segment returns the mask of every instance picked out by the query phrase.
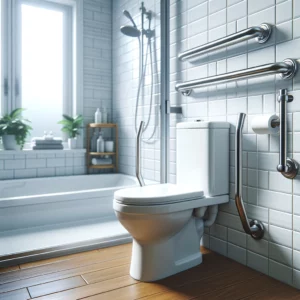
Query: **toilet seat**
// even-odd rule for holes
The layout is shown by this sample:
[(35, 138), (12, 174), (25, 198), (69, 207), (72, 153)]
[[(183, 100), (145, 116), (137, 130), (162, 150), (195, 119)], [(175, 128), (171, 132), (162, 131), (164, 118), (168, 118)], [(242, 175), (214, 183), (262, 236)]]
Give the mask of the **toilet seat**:
[(115, 192), (114, 199), (118, 202), (122, 204), (131, 205), (146, 206), (153, 205), (161, 205), (182, 202), (203, 198), (203, 192), (187, 185), (177, 185), (166, 183), (168, 184), (162, 184), (152, 185), (141, 187), (128, 188)]
[(114, 210), (125, 213), (146, 214), (160, 214), (169, 213), (191, 209), (219, 204), (228, 202), (228, 195), (215, 196), (215, 197), (204, 196), (203, 192), (196, 189), (190, 186), (186, 185), (162, 184), (152, 185), (148, 186), (123, 189), (115, 192), (114, 197), (113, 206)]

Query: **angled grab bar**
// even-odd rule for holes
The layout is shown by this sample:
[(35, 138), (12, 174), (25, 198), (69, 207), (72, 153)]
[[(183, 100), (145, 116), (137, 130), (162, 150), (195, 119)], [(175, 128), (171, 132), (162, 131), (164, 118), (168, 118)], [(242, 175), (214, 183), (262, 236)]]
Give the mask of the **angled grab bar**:
[(296, 60), (292, 59), (285, 59), (283, 62), (279, 62), (271, 64), (267, 64), (246, 69), (241, 70), (219, 75), (209, 77), (201, 79), (193, 80), (181, 83), (177, 83), (175, 87), (176, 91), (180, 91), (184, 95), (189, 96), (191, 93), (193, 88), (199, 88), (219, 83), (225, 83), (238, 80), (263, 76), (271, 75), (280, 74), (282, 79), (292, 79), (297, 72), (297, 64)]
[(141, 173), (141, 165), (140, 161), (141, 155), (141, 141), (144, 125), (145, 124), (144, 121), (141, 121), (137, 136), (136, 153), (136, 176), (138, 180), (141, 187), (144, 186), (145, 186), (144, 180)]
[(230, 35), (219, 39), (201, 46), (196, 47), (183, 52), (178, 55), (178, 58), (183, 61), (190, 59), (208, 52), (208, 51), (212, 51), (234, 44), (247, 40), (255, 38), (260, 43), (264, 43), (268, 40), (271, 35), (272, 31), (272, 27), (268, 24), (262, 24), (259, 26), (251, 27)]
[(236, 129), (236, 134), (235, 147), (236, 145), (235, 154), (235, 201), (236, 205), (242, 224), (244, 231), (255, 239), (261, 239), (264, 234), (264, 227), (261, 221), (255, 220), (249, 220), (247, 216), (243, 202), (242, 195), (242, 132), (246, 115), (246, 114), (240, 112), (238, 119)]

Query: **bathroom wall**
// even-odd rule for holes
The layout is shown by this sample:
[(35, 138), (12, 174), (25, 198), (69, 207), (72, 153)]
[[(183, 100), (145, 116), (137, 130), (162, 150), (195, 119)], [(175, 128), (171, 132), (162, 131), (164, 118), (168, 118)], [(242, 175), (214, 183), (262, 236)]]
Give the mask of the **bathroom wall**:
[[(106, 107), (110, 120), (112, 116), (111, 107), (112, 99), (112, 47), (111, 43), (112, 39), (112, 30), (111, 26), (112, 18), (112, 10), (111, 1), (107, 0), (83, 0), (83, 113), (85, 124), (94, 122), (94, 114), (96, 110), (101, 104)], [(28, 151), (18, 152), (12, 151), (0, 153), (0, 180), (5, 179), (11, 179), (73, 175), (80, 175), (86, 173), (85, 153), (84, 149), (73, 151)]]
[[(135, 175), (136, 134), (135, 128), (139, 126), (141, 120), (147, 121), (151, 97), (151, 83), (150, 60), (149, 55), (144, 87), (142, 90), (138, 112), (137, 125), (135, 125), (135, 117), (136, 97), (139, 79), (139, 45), (138, 38), (130, 37), (123, 35), (120, 31), (120, 26), (125, 25), (131, 25), (131, 23), (122, 13), (125, 9), (129, 11), (140, 29), (141, 17), (140, 11), (141, 1), (135, 0), (117, 0), (113, 2), (113, 116), (114, 120), (119, 126), (119, 152), (120, 172), (132, 175)], [(153, 15), (151, 28), (155, 30), (155, 36), (152, 40), (154, 76), (154, 87), (152, 111), (149, 126), (143, 135), (144, 141), (142, 144), (142, 172), (145, 179), (160, 181), (160, 148), (159, 135), (160, 131), (159, 124), (159, 88), (160, 48), (160, 1), (154, 0), (145, 0), (144, 4), (147, 10), (151, 10)], [(144, 59), (146, 56), (146, 38), (145, 40)], [(148, 22), (145, 18), (145, 25), (148, 29)], [(147, 141), (151, 136), (154, 131), (153, 137)]]
[[(175, 126), (177, 122), (196, 120), (227, 121), (231, 123), (230, 144), (230, 203), (222, 205), (215, 225), (206, 231), (203, 241), (204, 245), (219, 253), (257, 270), (296, 287), (300, 289), (300, 175), (294, 181), (286, 179), (275, 170), (278, 163), (279, 136), (257, 135), (250, 129), (253, 116), (278, 112), (275, 94), (279, 88), (287, 88), (295, 98), (293, 102), (288, 104), (288, 149), (290, 156), (300, 162), (300, 72), (293, 81), (283, 81), (278, 77), (273, 76), (241, 81), (229, 84), (221, 84), (207, 88), (195, 90), (190, 97), (185, 97), (173, 90), (176, 82), (211, 76), (268, 63), (279, 62), (286, 58), (300, 58), (300, 1), (296, 0), (226, 0), (197, 0), (179, 1), (171, 0), (171, 103), (182, 106), (184, 112), (181, 118), (171, 116), (171, 159), (170, 182), (176, 182), (176, 171)], [(244, 233), (233, 199), (234, 195), (234, 150), (235, 124), (240, 111), (247, 114), (244, 132), (244, 149), (243, 162), (244, 186), (243, 190), (246, 209), (250, 218), (256, 218), (264, 222), (266, 234), (262, 240), (256, 241)], [(211, 52), (192, 62), (178, 62), (177, 56), (179, 52), (220, 38), (251, 26), (257, 26), (265, 22), (275, 25), (272, 36), (266, 44), (259, 44), (254, 41), (244, 42), (219, 51)]]

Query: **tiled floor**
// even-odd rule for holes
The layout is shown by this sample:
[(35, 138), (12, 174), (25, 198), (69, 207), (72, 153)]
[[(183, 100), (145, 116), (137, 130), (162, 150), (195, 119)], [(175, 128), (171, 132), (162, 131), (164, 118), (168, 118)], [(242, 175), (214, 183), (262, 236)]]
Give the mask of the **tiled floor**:
[(118, 246), (25, 264), (0, 270), (0, 299), (12, 300), (35, 299), (60, 299), (64, 300), (73, 299), (107, 299), (111, 300), (124, 299), (128, 300), (137, 299), (173, 300), (180, 299), (264, 299), (300, 299), (300, 291), (279, 282), (233, 261), (202, 248), (203, 255), (203, 263), (196, 267), (160, 281), (153, 283), (145, 283), (136, 281), (129, 276), (129, 272), (131, 249), (131, 243)]

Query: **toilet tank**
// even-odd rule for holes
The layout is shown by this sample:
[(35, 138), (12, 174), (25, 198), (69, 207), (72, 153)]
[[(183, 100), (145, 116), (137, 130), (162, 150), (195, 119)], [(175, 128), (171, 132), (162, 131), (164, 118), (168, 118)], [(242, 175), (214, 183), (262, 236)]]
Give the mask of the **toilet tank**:
[(185, 122), (177, 124), (176, 133), (176, 164), (177, 184), (191, 184), (202, 190), (206, 196), (213, 196), (229, 194), (229, 130), (230, 124), (226, 122), (211, 122), (197, 121), (195, 122)]

